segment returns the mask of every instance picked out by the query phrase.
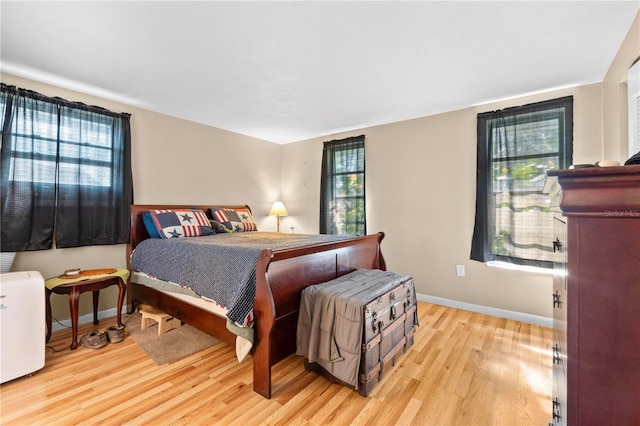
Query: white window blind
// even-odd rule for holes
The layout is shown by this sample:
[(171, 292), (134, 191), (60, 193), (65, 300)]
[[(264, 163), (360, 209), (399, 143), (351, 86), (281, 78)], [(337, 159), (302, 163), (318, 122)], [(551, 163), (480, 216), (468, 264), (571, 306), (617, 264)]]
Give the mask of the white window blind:
[(628, 76), (628, 87), (629, 135), (629, 157), (640, 151), (640, 61), (638, 61), (629, 69)]

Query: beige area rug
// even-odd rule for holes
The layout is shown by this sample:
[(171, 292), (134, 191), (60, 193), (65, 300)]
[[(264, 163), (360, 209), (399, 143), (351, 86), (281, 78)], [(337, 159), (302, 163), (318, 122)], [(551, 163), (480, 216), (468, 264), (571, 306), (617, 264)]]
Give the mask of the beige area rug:
[(123, 322), (126, 327), (126, 335), (131, 336), (136, 343), (159, 365), (170, 363), (218, 344), (222, 342), (221, 341), (184, 323), (181, 327), (166, 332), (159, 337), (157, 333), (158, 324), (156, 323), (144, 330), (140, 330), (141, 316), (138, 311), (127, 318), (123, 318)]

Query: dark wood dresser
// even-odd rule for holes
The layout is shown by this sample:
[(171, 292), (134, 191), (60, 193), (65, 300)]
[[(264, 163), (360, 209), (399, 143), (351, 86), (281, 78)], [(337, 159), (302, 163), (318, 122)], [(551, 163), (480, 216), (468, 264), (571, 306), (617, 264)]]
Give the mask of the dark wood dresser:
[(552, 207), (556, 209), (554, 231), (555, 271), (553, 289), (554, 323), (553, 365), (553, 425), (640, 425), (640, 166), (622, 166), (607, 168), (590, 168), (549, 172)]

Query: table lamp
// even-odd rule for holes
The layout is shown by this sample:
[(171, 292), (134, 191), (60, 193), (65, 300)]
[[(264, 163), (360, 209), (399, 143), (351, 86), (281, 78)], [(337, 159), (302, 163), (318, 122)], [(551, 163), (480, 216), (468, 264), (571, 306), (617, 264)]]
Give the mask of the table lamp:
[(289, 215), (284, 205), (281, 201), (276, 201), (273, 205), (269, 214), (269, 216), (276, 216), (277, 218), (277, 232), (280, 232), (280, 216), (285, 216)]

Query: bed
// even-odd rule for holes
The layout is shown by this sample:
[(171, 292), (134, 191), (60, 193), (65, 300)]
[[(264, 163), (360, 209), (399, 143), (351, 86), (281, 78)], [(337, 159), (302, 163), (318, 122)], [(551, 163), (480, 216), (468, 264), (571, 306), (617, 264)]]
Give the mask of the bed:
[[(297, 320), (302, 288), (327, 281), (357, 269), (387, 269), (380, 247), (384, 232), (375, 234), (290, 248), (276, 249), (265, 248), (260, 251), (255, 265), (255, 298), (253, 304), (253, 390), (266, 398), (272, 398), (271, 367), (291, 354), (295, 353)], [(127, 295), (127, 305), (130, 313), (140, 303), (150, 304), (194, 327), (231, 345), (235, 345), (237, 336), (227, 328), (227, 318), (202, 308), (200, 304), (191, 302), (189, 296), (180, 297), (134, 282), (129, 279)], [(132, 205), (130, 242), (127, 247), (127, 265), (131, 272), (131, 254), (137, 246), (150, 237), (143, 221), (143, 214), (153, 210), (198, 209), (209, 213), (212, 206), (231, 209), (251, 209), (245, 205), (204, 205)]]

